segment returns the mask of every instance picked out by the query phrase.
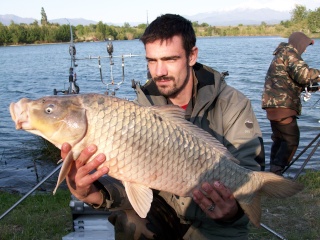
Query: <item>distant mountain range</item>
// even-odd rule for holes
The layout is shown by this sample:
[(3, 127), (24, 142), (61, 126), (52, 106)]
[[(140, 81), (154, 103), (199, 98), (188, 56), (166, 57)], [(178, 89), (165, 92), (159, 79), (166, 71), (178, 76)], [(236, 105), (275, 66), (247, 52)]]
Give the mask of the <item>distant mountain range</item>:
[[(10, 25), (11, 21), (12, 21), (17, 24), (23, 23), (28, 24), (30, 24), (37, 20), (40, 25), (40, 19), (30, 18), (25, 18), (21, 17), (11, 14), (8, 14), (4, 15), (0, 15), (0, 22), (4, 25)], [(84, 25), (97, 24), (97, 22), (92, 20), (89, 20), (81, 18), (70, 19), (64, 18), (60, 18), (62, 19), (55, 19), (47, 20), (51, 23), (57, 23), (61, 25), (64, 24), (69, 24), (76, 26), (80, 24)]]
[[(196, 21), (200, 24), (203, 23), (207, 23), (213, 26), (236, 26), (240, 24), (247, 25), (258, 25), (262, 22), (269, 24), (277, 24), (283, 21), (289, 20), (290, 16), (289, 12), (272, 10), (273, 9), (262, 8), (264, 9), (237, 9), (226, 11), (214, 11), (187, 16), (183, 16), (194, 22)], [(5, 25), (10, 25), (11, 21), (18, 24), (23, 23), (29, 24), (34, 22), (36, 20), (40, 23), (40, 19), (29, 18), (25, 18), (10, 14), (5, 15), (0, 15), (0, 22)], [(54, 19), (48, 20), (50, 23), (67, 24), (70, 22), (70, 24), (76, 26), (80, 24), (85, 25), (93, 24), (97, 24), (97, 21), (89, 20), (81, 18), (69, 19), (63, 18), (58, 19)], [(108, 25), (115, 25), (122, 26), (124, 23), (109, 22)], [(129, 22), (130, 26), (135, 26), (144, 22)]]
[(262, 21), (268, 24), (277, 24), (283, 21), (289, 20), (291, 16), (289, 12), (272, 10), (273, 9), (264, 8), (262, 9), (236, 9), (228, 11), (215, 11), (204, 13), (200, 13), (195, 15), (189, 16), (184, 16), (193, 22), (197, 20), (199, 24), (203, 23), (207, 23), (213, 26), (236, 26), (240, 24), (247, 25), (260, 25)]

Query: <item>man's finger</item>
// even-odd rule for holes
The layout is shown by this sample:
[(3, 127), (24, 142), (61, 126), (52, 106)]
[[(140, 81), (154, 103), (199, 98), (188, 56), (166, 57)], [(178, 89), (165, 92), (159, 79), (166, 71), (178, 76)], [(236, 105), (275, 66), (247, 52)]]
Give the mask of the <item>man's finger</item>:
[(217, 192), (216, 188), (215, 188), (210, 184), (206, 182), (204, 183), (203, 183), (201, 187), (202, 187), (202, 190), (206, 193), (208, 198), (209, 198), (214, 202), (217, 204), (218, 204), (222, 201), (222, 197), (221, 197), (219, 192)]
[(79, 156), (76, 160), (76, 164), (77, 168), (78, 168), (84, 165), (94, 154), (97, 150), (97, 146), (93, 144), (91, 144), (82, 150)]
[(65, 158), (70, 151), (71, 149), (71, 145), (68, 143), (63, 143), (61, 147), (61, 155), (62, 159), (66, 159)]
[(234, 199), (233, 195), (230, 189), (225, 187), (221, 182), (217, 181), (215, 181), (213, 185), (214, 189), (218, 192), (222, 199), (225, 200)]

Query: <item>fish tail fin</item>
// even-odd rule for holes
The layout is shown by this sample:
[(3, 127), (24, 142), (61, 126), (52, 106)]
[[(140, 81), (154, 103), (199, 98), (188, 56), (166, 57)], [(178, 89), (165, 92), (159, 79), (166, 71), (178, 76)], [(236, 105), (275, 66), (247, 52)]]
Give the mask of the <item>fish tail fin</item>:
[(261, 215), (261, 195), (262, 194), (258, 193), (253, 198), (251, 203), (250, 204), (239, 201), (239, 203), (241, 207), (252, 223), (257, 227), (261, 226), (260, 225)]
[(253, 172), (255, 180), (255, 182), (260, 182), (260, 188), (252, 197), (250, 201), (239, 200), (239, 204), (251, 221), (256, 227), (260, 227), (261, 213), (261, 196), (264, 195), (271, 197), (280, 198), (284, 198), (292, 196), (299, 192), (303, 189), (303, 185), (299, 183), (275, 174), (270, 172)]
[(263, 194), (271, 197), (282, 198), (290, 197), (301, 191), (304, 187), (303, 184), (294, 181), (275, 174), (270, 172), (256, 172), (254, 173), (260, 175), (260, 179), (262, 179), (262, 184), (261, 191)]

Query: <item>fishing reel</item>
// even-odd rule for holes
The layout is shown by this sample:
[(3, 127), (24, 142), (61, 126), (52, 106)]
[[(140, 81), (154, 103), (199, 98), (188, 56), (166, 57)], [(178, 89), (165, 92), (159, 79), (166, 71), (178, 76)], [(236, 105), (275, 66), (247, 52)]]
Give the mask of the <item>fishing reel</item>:
[[(75, 80), (72, 80), (72, 82), (70, 82), (70, 84), (69, 88), (65, 90), (61, 90), (53, 89), (53, 93), (54, 95), (58, 95), (58, 93), (67, 94), (78, 94), (80, 92), (80, 88), (79, 87), (75, 82)], [(73, 76), (69, 76), (69, 80), (70, 78), (71, 77), (73, 78)], [(75, 76), (77, 75), (75, 74), (74, 74)]]
[(77, 75), (75, 71), (74, 73), (74, 67), (76, 67), (78, 66), (74, 64), (73, 63), (69, 69), (69, 88), (66, 90), (61, 90), (59, 91), (55, 89), (53, 90), (53, 94), (56, 95), (60, 92), (60, 93), (65, 94), (78, 94), (80, 92), (80, 88), (79, 87), (76, 83), (77, 79)]
[(111, 41), (109, 41), (107, 45), (107, 51), (110, 57), (110, 59), (112, 59), (113, 47), (113, 45)]
[(308, 101), (311, 99), (312, 93), (319, 91), (320, 91), (320, 87), (318, 83), (310, 83), (310, 85), (306, 86), (304, 92), (302, 92), (302, 95), (301, 95), (303, 99), (303, 101), (307, 102)]

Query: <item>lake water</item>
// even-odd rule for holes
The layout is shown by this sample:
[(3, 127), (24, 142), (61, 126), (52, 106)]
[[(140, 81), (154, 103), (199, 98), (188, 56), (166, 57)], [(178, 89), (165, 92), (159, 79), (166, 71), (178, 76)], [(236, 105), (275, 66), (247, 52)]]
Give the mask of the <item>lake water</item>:
[[(36, 153), (39, 149), (39, 138), (24, 131), (16, 131), (8, 110), (9, 104), (24, 97), (35, 99), (47, 95), (53, 95), (53, 89), (64, 90), (68, 88), (68, 80), (70, 63), (69, 44), (52, 44), (10, 47), (0, 47), (0, 84), (1, 88), (0, 99), (0, 190), (14, 190), (23, 193), (29, 191), (40, 180), (55, 168), (55, 164), (49, 162), (44, 159), (37, 159)], [(287, 40), (279, 37), (221, 37), (217, 38), (197, 38), (197, 45), (199, 49), (199, 62), (210, 66), (221, 72), (228, 71), (230, 75), (225, 79), (229, 84), (243, 92), (252, 102), (254, 109), (262, 130), (265, 144), (266, 158), (268, 164), (271, 141), (269, 121), (265, 118), (265, 112), (261, 108), (261, 96), (266, 72), (272, 58), (272, 53), (279, 43)], [(106, 42), (76, 43), (78, 63), (76, 70), (78, 79), (77, 83), (80, 88), (80, 93), (87, 93), (91, 92), (102, 93), (106, 92), (107, 86), (101, 82), (98, 61), (92, 57), (101, 57), (101, 66), (104, 83), (110, 83), (111, 75), (108, 54), (106, 50)], [(146, 79), (146, 62), (144, 58), (144, 51), (143, 44), (137, 40), (130, 41), (113, 41), (114, 46), (112, 71), (115, 83), (122, 82), (122, 64), (120, 56), (124, 54), (124, 71), (125, 77), (124, 82), (116, 92), (116, 96), (132, 99), (136, 96), (130, 84), (132, 79), (144, 83)], [(303, 102), (303, 113), (298, 122), (301, 130), (301, 139), (297, 155), (319, 134), (320, 122), (319, 106), (318, 101), (320, 97), (320, 93), (315, 93), (308, 102)], [(309, 47), (303, 57), (310, 67), (320, 68), (320, 39), (315, 39), (315, 45)], [(319, 154), (319, 148), (307, 165), (307, 169), (320, 169)], [(287, 171), (292, 174), (299, 168), (309, 153), (311, 148)], [(53, 184), (56, 180), (56, 176), (50, 179), (47, 184)]]

